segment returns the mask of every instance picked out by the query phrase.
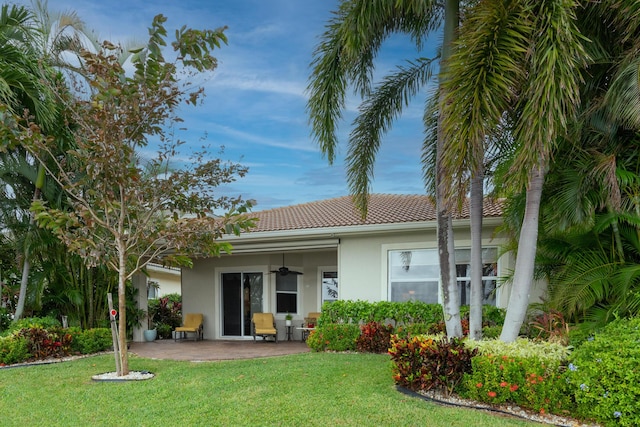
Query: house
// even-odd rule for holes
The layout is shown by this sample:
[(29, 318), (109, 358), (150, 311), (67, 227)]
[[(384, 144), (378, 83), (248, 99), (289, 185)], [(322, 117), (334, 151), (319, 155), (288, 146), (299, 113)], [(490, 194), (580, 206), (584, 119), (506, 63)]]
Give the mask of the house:
[(176, 267), (165, 266), (158, 264), (148, 264), (146, 268), (147, 280), (147, 298), (149, 299), (162, 297), (166, 295), (175, 293), (180, 294), (181, 290), (181, 269)]
[[(182, 292), (183, 311), (204, 313), (204, 339), (245, 339), (251, 337), (251, 314), (255, 312), (271, 312), (275, 314), (280, 340), (285, 338), (285, 315), (290, 312), (294, 317), (293, 325), (300, 324), (307, 313), (320, 311), (323, 302), (339, 299), (378, 301), (396, 301), (419, 300), (431, 303), (439, 302), (439, 269), (436, 230), (436, 210), (432, 201), (427, 195), (406, 195), (372, 194), (370, 198), (367, 218), (363, 220), (348, 196), (262, 211), (254, 213), (258, 220), (257, 227), (250, 232), (227, 238), (234, 248), (232, 255), (194, 260), (193, 268), (182, 270)], [(509, 286), (500, 286), (498, 279), (513, 268), (515, 261), (510, 253), (500, 256), (499, 248), (507, 240), (495, 231), (501, 223), (502, 204), (487, 201), (484, 208), (483, 235), (483, 278), (485, 303), (505, 307), (509, 297)], [(463, 304), (468, 302), (469, 293), (470, 225), (467, 207), (453, 222), (456, 250), (456, 266)], [(530, 298), (537, 302), (545, 289), (538, 284)], [(294, 331), (294, 339), (299, 337), (299, 331)]]

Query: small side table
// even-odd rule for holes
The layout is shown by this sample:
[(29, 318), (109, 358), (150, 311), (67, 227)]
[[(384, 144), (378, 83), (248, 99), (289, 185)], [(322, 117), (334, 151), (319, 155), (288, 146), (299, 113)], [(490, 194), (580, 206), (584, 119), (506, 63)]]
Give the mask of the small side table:
[(285, 326), (286, 328), (286, 337), (287, 341), (292, 341), (293, 331), (293, 326), (289, 325), (290, 326)]
[(311, 328), (307, 327), (299, 327), (295, 329), (301, 330), (301, 341), (304, 342), (306, 341), (311, 331), (315, 330), (315, 327)]

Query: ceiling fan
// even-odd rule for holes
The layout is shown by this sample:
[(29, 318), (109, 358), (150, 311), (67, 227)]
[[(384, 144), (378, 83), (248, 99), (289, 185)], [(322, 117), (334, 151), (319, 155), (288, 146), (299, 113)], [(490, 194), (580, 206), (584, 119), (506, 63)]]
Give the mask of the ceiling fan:
[(290, 274), (297, 275), (301, 275), (304, 273), (300, 272), (291, 270), (285, 266), (284, 257), (284, 253), (282, 254), (283, 260), (282, 264), (284, 265), (276, 270), (272, 270), (271, 273), (277, 273), (281, 275), (282, 276), (286, 276)]

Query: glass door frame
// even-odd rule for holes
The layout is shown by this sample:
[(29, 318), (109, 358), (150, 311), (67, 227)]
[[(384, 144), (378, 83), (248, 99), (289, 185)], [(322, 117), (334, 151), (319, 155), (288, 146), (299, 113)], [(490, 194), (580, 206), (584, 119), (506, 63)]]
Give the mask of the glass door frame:
[[(266, 311), (270, 304), (269, 295), (268, 271), (262, 266), (242, 266), (240, 267), (228, 267), (216, 269), (217, 284), (216, 297), (217, 295), (216, 309), (219, 313), (218, 318), (218, 337), (225, 339), (252, 339), (251, 333), (245, 334), (243, 330), (243, 324), (241, 324), (241, 335), (225, 335), (224, 332), (225, 321), (224, 316), (223, 280), (223, 274), (240, 274), (241, 280), (241, 291), (245, 274), (262, 274), (262, 312)], [(244, 322), (243, 316), (244, 308), (241, 307), (241, 322)]]

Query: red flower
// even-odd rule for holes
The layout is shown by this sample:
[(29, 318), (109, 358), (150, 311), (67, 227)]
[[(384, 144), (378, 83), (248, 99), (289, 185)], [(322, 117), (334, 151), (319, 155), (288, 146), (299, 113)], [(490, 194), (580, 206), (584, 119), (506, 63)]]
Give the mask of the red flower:
[(483, 384), (481, 383), (477, 383), (476, 386), (478, 388), (482, 388)]
[(496, 397), (497, 393), (493, 391), (489, 391), (488, 394), (488, 396), (494, 398)]
[(516, 392), (514, 391), (518, 390), (519, 386), (517, 384), (513, 384), (512, 386), (511, 384), (510, 391), (512, 392)]
[(504, 381), (500, 383), (501, 388), (502, 387), (504, 387), (508, 386), (508, 383)]

